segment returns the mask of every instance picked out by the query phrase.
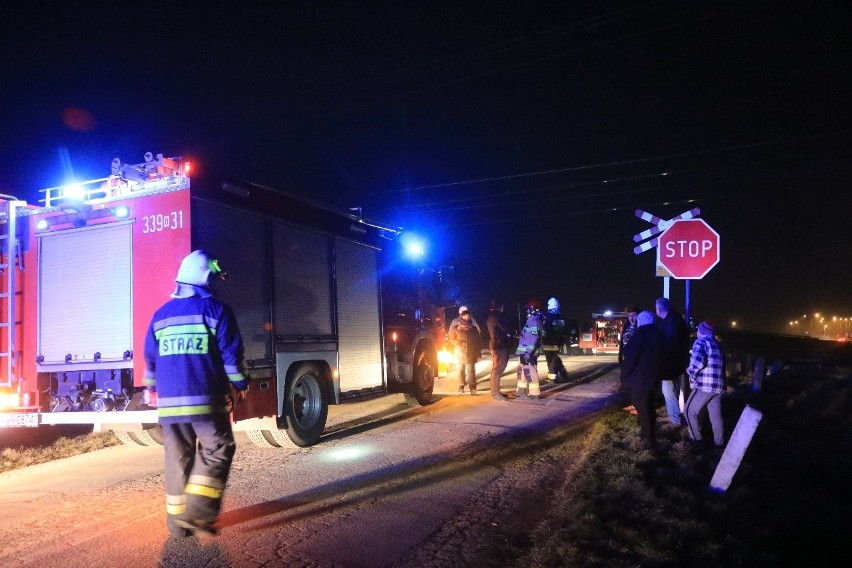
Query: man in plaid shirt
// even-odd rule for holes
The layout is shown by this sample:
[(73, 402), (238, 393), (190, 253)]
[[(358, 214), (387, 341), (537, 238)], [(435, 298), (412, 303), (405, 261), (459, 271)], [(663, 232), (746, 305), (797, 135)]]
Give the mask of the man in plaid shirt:
[(721, 408), (721, 395), (724, 389), (724, 364), (721, 347), (714, 335), (714, 325), (708, 321), (703, 321), (698, 327), (698, 336), (692, 348), (690, 363), (686, 371), (690, 382), (691, 392), (684, 408), (691, 441), (696, 444), (702, 441), (698, 416), (701, 410), (707, 407), (712, 429), (715, 447), (724, 446), (723, 422)]

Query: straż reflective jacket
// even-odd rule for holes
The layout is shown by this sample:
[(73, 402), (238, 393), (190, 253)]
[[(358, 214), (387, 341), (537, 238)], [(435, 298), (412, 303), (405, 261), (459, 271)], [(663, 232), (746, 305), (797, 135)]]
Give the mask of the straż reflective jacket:
[(188, 422), (211, 420), (218, 414), (227, 413), (226, 401), (230, 385), (243, 390), (249, 385), (239, 369), (243, 354), (243, 345), (234, 316), (227, 306), (212, 296), (205, 297), (195, 295), (190, 297), (173, 299), (162, 306), (154, 315), (146, 335), (145, 352), (146, 370), (143, 383), (158, 394), (158, 415), (161, 423)]

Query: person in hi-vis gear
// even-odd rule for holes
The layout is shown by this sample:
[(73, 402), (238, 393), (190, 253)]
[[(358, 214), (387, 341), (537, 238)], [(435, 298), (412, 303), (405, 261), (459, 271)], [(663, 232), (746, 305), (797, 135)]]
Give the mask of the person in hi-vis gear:
[(519, 343), (516, 353), (519, 356), (516, 397), (538, 399), (540, 395), (540, 386), (537, 368), (537, 357), (539, 352), (543, 321), (543, 317), (541, 313), (540, 304), (537, 300), (531, 300), (528, 305), (526, 322), (520, 334)]
[(182, 537), (193, 535), (208, 536), (218, 534), (214, 525), (219, 513), (223, 494), (236, 448), (230, 418), (231, 386), (241, 391), (248, 387), (248, 381), (240, 371), (243, 357), (243, 344), (235, 318), (228, 306), (213, 297), (210, 287), (212, 278), (223, 275), (217, 263), (203, 251), (194, 251), (183, 259), (176, 278), (176, 287), (171, 299), (155, 312), (146, 335), (144, 354), (146, 365), (144, 384), (151, 391), (157, 393), (158, 414), (164, 437), (167, 525), (171, 536)]

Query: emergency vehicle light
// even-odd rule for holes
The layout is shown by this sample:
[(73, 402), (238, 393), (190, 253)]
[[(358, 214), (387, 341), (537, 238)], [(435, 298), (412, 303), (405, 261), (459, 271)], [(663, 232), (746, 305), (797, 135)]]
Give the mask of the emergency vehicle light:
[(78, 200), (82, 201), (85, 195), (85, 191), (83, 187), (79, 184), (70, 184), (72, 185), (62, 186), (62, 193), (61, 197), (66, 198), (64, 199)]
[(404, 251), (407, 256), (413, 259), (417, 259), (422, 258), (425, 254), (425, 245), (423, 240), (416, 235), (405, 231), (399, 238)]
[(36, 224), (36, 229), (39, 230), (46, 230), (49, 226), (49, 222), (45, 219), (39, 219)]
[(190, 173), (191, 168), (191, 164), (188, 160), (187, 162), (184, 162), (184, 174), (187, 175)]
[(130, 215), (130, 211), (129, 207), (125, 206), (119, 206), (112, 209), (111, 211), (114, 216), (120, 218), (125, 218)]
[(20, 406), (20, 395), (16, 392), (0, 392), (0, 408), (16, 408)]

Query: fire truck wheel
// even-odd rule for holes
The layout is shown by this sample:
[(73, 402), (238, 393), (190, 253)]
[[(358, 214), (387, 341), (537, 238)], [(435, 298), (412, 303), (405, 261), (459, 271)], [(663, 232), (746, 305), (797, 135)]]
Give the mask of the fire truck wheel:
[(287, 389), (283, 408), (281, 429), (285, 430), (290, 442), (299, 447), (308, 447), (318, 442), (326, 424), (328, 409), (327, 391), (324, 384), (324, 375), (312, 364), (303, 364), (295, 370), (287, 382)]
[(263, 430), (247, 430), (246, 434), (249, 439), (255, 446), (265, 448), (278, 448), (282, 446), (275, 442), (273, 437), (272, 440), (267, 438), (266, 433), (271, 431)]
[(143, 446), (145, 445), (133, 437), (129, 431), (114, 430), (113, 432), (118, 439), (125, 445), (132, 446)]
[(144, 446), (163, 446), (164, 440), (162, 428), (160, 425), (156, 425), (151, 428), (133, 432), (133, 436), (139, 440)]
[(410, 391), (404, 393), (406, 402), (411, 406), (416, 407), (428, 405), (433, 402), (433, 396), (434, 382), (437, 369), (437, 357), (435, 353), (430, 351), (416, 353), (414, 359), (416, 362), (412, 375), (412, 381), (410, 387)]

